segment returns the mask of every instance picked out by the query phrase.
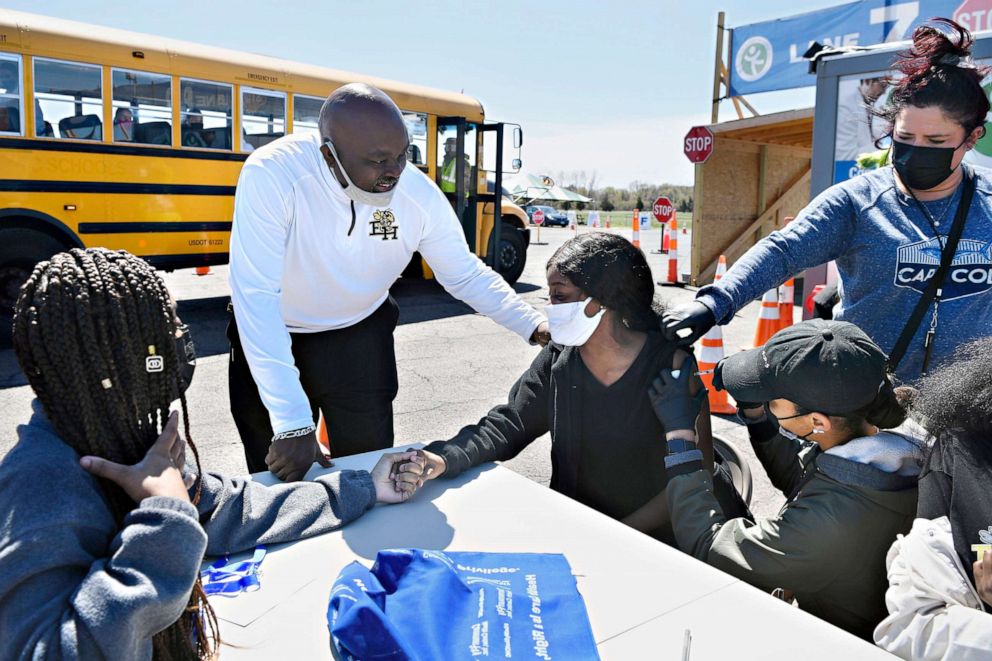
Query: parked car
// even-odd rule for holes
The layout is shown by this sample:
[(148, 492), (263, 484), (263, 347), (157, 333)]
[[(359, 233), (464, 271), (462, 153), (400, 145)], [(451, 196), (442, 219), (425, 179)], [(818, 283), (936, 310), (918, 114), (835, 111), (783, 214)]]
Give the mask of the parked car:
[(527, 205), (525, 210), (533, 225), (533, 212), (539, 209), (544, 213), (545, 219), (543, 224), (546, 226), (552, 226), (569, 227), (569, 221), (566, 213), (557, 210), (550, 206), (536, 205)]

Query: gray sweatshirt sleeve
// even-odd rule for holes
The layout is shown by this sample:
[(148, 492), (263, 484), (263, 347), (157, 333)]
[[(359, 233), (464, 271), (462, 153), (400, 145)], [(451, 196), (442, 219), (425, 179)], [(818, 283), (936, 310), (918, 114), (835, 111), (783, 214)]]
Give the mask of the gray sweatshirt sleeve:
[(831, 261), (842, 255), (850, 244), (856, 228), (856, 209), (842, 184), (828, 189), (815, 198), (785, 229), (774, 232), (760, 241), (736, 261), (719, 283), (708, 285), (700, 289), (696, 298), (713, 312), (718, 324), (727, 324), (740, 308), (805, 269)]
[[(0, 658), (63, 659), (151, 659), (153, 635), (178, 620), (187, 602), (202, 559), (206, 538), (191, 505), (170, 497), (147, 498), (125, 518), (123, 527), (110, 544), (109, 555), (100, 555), (102, 532), (82, 525), (61, 524), (34, 529), (13, 548), (5, 549), (4, 569), (22, 577), (16, 590), (8, 592), (1, 609), (3, 640), (0, 644)], [(89, 557), (88, 571), (76, 575), (77, 569), (83, 567)]]
[(359, 517), (376, 503), (376, 494), (371, 475), (366, 471), (343, 470), (319, 477), (315, 480), (266, 486), (244, 477), (230, 477), (207, 472), (203, 481), (203, 488), (198, 506), (201, 523), (208, 536), (207, 555), (217, 555), (245, 550), (259, 544), (271, 544), (305, 538), (334, 530)]

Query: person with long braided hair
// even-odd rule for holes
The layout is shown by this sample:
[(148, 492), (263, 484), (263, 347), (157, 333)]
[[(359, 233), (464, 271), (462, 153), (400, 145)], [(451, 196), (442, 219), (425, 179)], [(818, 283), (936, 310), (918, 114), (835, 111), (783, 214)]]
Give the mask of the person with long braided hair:
[[(464, 427), (454, 438), (425, 446), (427, 479), (455, 476), (476, 464), (512, 458), (544, 433), (551, 433), (551, 488), (662, 541), (674, 543), (665, 496), (667, 477), (665, 465), (665, 429), (656, 416), (647, 390), (661, 367), (680, 367), (688, 355), (663, 337), (659, 329), (660, 303), (655, 300), (654, 280), (644, 254), (623, 237), (594, 231), (569, 240), (556, 251), (547, 264), (550, 305), (546, 308), (552, 340), (512, 388), (507, 403), (494, 408), (476, 424)], [(746, 506), (734, 490), (729, 475), (717, 466), (716, 491), (724, 507), (742, 516), (749, 515)], [(701, 445), (711, 467), (713, 461), (708, 409), (690, 423), (700, 431)], [(694, 395), (705, 396), (701, 383), (694, 377)]]
[[(218, 624), (199, 581), (199, 568), (204, 556), (241, 551), (259, 544), (284, 542), (330, 531), (361, 515), (377, 502), (404, 502), (416, 489), (416, 452), (384, 455), (372, 471), (342, 471), (306, 482), (265, 487), (249, 480), (203, 472), (192, 436), (184, 392), (192, 376), (193, 348), (163, 281), (146, 262), (128, 253), (92, 249), (63, 252), (36, 266), (15, 307), (13, 342), (17, 359), (37, 397), (30, 422), (18, 428), (18, 442), (0, 464), (0, 502), (5, 503), (0, 523), (0, 658), (40, 658), (203, 659), (216, 657), (220, 640)], [(390, 475), (393, 464), (404, 461), (414, 470), (398, 478)], [(178, 435), (179, 415), (169, 408), (179, 400), (186, 439)], [(192, 451), (191, 465), (185, 463), (185, 446)]]

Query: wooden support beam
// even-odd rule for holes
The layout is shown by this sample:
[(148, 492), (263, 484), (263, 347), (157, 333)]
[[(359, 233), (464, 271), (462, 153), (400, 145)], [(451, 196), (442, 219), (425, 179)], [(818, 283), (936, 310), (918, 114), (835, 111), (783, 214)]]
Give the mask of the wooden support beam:
[(734, 106), (739, 119), (743, 119), (744, 116), (738, 97), (731, 97), (731, 100)]
[(690, 285), (697, 286), (698, 265), (701, 264), (702, 258), (703, 228), (703, 190), (704, 164), (695, 164), (694, 169), (693, 209), (691, 230), (691, 264)]
[(759, 171), (758, 184), (757, 207), (759, 215), (764, 213), (766, 206), (767, 163), (768, 157), (768, 146), (763, 144), (760, 148), (759, 155)]
[(722, 80), (723, 58), (723, 37), (725, 21), (725, 12), (718, 12), (716, 48), (711, 114), (711, 123), (717, 123), (719, 115), (720, 84)]
[(744, 96), (739, 97), (741, 101), (754, 116), (760, 116), (757, 110), (747, 101)]

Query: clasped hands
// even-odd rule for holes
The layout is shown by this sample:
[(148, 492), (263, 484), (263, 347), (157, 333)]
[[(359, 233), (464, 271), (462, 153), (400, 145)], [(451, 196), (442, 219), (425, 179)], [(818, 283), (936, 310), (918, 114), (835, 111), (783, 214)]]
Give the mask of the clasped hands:
[[(80, 459), (81, 466), (89, 473), (116, 483), (137, 503), (148, 497), (162, 496), (175, 498), (186, 502), (190, 501), (188, 490), (192, 485), (192, 475), (185, 471), (185, 440), (178, 434), (179, 416), (173, 412), (159, 437), (138, 463), (131, 465), (120, 464), (97, 456), (85, 456)], [(370, 472), (378, 503), (399, 503), (407, 501), (427, 480), (435, 478), (445, 471), (445, 461), (437, 455), (419, 450), (383, 454)], [(313, 450), (308, 449), (304, 437), (295, 439), (312, 458)], [(332, 465), (321, 452), (322, 466)], [(304, 471), (296, 479), (303, 478)], [(308, 470), (312, 461), (306, 465)]]

